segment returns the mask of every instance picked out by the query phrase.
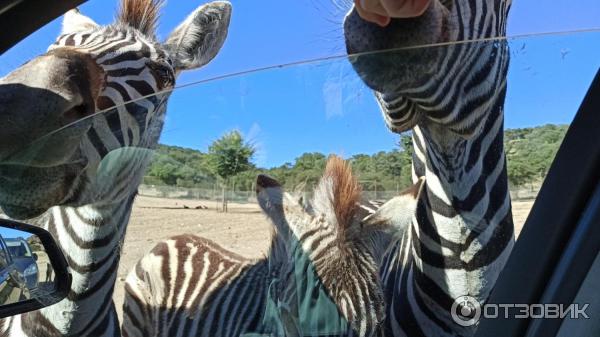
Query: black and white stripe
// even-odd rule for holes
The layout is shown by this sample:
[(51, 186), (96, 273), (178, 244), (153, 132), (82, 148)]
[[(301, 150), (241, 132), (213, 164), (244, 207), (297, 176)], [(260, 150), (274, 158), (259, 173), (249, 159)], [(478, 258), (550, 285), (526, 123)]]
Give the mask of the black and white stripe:
[[(387, 309), (385, 336), (472, 336), (477, 326), (463, 327), (452, 321), (451, 308), (455, 298), (464, 295), (473, 296), (482, 303), (486, 300), (513, 247), (514, 235), (503, 145), (503, 111), (509, 55), (506, 41), (490, 39), (504, 35), (510, 0), (459, 0), (442, 2), (434, 1), (422, 19), (412, 19), (412, 27), (422, 34), (440, 34), (421, 40), (396, 29), (409, 21), (397, 20), (380, 36), (382, 29), (361, 27), (353, 13), (346, 18), (346, 33), (348, 49), (364, 47), (369, 39), (385, 36), (390, 40), (395, 36), (409, 46), (412, 37), (419, 41), (440, 42), (475, 40), (479, 41), (420, 48), (413, 48), (385, 53), (378, 57), (387, 58), (381, 69), (373, 60), (377, 56), (367, 55), (363, 62), (360, 55), (352, 62), (360, 76), (374, 89), (386, 123), (391, 130), (399, 132), (412, 128), (414, 149), (413, 162), (413, 178), (426, 177), (426, 187), (421, 197), (410, 228), (395, 244), (382, 265), (381, 272)], [(378, 74), (385, 69), (388, 74)]]

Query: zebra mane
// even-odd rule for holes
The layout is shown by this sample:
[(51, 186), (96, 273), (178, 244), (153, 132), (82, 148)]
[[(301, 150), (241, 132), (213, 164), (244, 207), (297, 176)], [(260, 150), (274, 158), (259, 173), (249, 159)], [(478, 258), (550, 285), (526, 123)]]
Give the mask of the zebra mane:
[(117, 17), (117, 21), (121, 23), (137, 29), (141, 32), (147, 35), (154, 36), (157, 24), (160, 10), (164, 4), (164, 0), (122, 0), (120, 6)]
[(349, 163), (339, 157), (331, 155), (328, 160), (324, 175), (315, 191), (315, 208), (328, 216), (331, 223), (337, 223), (337, 228), (340, 238), (344, 237), (345, 231), (350, 225), (358, 208), (361, 192), (360, 186), (353, 174)]

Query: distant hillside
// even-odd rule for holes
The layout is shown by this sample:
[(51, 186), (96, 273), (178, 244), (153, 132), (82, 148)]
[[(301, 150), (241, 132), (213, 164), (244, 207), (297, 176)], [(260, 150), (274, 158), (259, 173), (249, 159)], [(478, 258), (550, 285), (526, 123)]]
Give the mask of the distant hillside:
[(210, 171), (206, 162), (206, 154), (196, 150), (174, 146), (158, 145), (153, 161), (146, 174), (144, 182), (148, 184), (164, 185), (188, 187), (209, 187), (204, 185), (214, 183), (213, 175)]
[(544, 179), (568, 128), (568, 125), (556, 125), (549, 124), (538, 127), (505, 130), (505, 149), (507, 156), (509, 183), (513, 186), (519, 186), (533, 182), (540, 181)]
[[(505, 130), (505, 147), (507, 155), (509, 183), (514, 187), (540, 181), (545, 177), (548, 170), (568, 127), (567, 125), (553, 125), (549, 124), (537, 127)], [(144, 180), (147, 184), (189, 187), (212, 188), (217, 180), (207, 164), (206, 154), (196, 150), (173, 146), (159, 145), (157, 152)], [(397, 149), (379, 152), (371, 155), (363, 154), (356, 155), (350, 158), (354, 168), (365, 190), (396, 190), (410, 184), (410, 165), (412, 153), (412, 143), (409, 136), (402, 135)], [(327, 155), (320, 153), (303, 153), (291, 163), (268, 169), (255, 167), (234, 177), (231, 184), (238, 190), (251, 190), (257, 173), (265, 173), (273, 176), (288, 187), (293, 187), (301, 183), (314, 184), (323, 172)]]

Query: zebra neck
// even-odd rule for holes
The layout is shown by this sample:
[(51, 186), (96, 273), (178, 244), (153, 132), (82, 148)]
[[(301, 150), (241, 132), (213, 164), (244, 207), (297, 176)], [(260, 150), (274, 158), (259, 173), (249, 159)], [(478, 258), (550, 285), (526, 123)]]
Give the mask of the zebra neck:
[(44, 226), (51, 232), (63, 251), (68, 262), (73, 279), (71, 289), (66, 299), (55, 305), (41, 311), (43, 318), (61, 333), (70, 335), (111, 336), (118, 331), (118, 323), (112, 299), (113, 289), (117, 275), (120, 253), (131, 211), (134, 195), (130, 195), (118, 202), (108, 205), (97, 206), (93, 204), (80, 207), (54, 207), (48, 212)]
[[(413, 284), (408, 291), (420, 298), (419, 303), (423, 310), (435, 314), (439, 319), (448, 320), (452, 303), (458, 296), (469, 295), (481, 301), (486, 300), (511, 251), (514, 241), (513, 226), (506, 171), (506, 164), (503, 147), (503, 120), (502, 105), (503, 99), (499, 99), (493, 111), (486, 111), (482, 123), (469, 138), (454, 135), (446, 128), (426, 125), (416, 127), (413, 133), (414, 148), (413, 167), (415, 176), (426, 176), (426, 188), (419, 201), (415, 218), (412, 223), (407, 249), (412, 260), (410, 266)], [(407, 255), (407, 250), (400, 249), (399, 253)]]

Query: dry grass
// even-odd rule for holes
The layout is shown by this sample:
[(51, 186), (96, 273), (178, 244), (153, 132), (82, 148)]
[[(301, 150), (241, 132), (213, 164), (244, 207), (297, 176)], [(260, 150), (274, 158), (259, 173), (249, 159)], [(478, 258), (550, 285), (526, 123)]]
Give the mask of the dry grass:
[[(266, 252), (268, 246), (270, 225), (256, 204), (229, 204), (229, 213), (220, 213), (215, 210), (216, 204), (212, 202), (158, 198), (139, 196), (135, 202), (122, 254), (114, 296), (116, 307), (120, 317), (122, 308), (124, 281), (128, 272), (132, 269), (136, 262), (159, 241), (178, 234), (191, 233), (211, 239), (226, 248), (247, 257), (259, 257)], [(522, 202), (513, 202), (513, 214), (515, 222), (515, 231), (518, 235), (533, 203), (531, 200)], [(194, 209), (200, 205), (209, 207), (209, 209)], [(185, 210), (184, 205), (190, 208)]]

